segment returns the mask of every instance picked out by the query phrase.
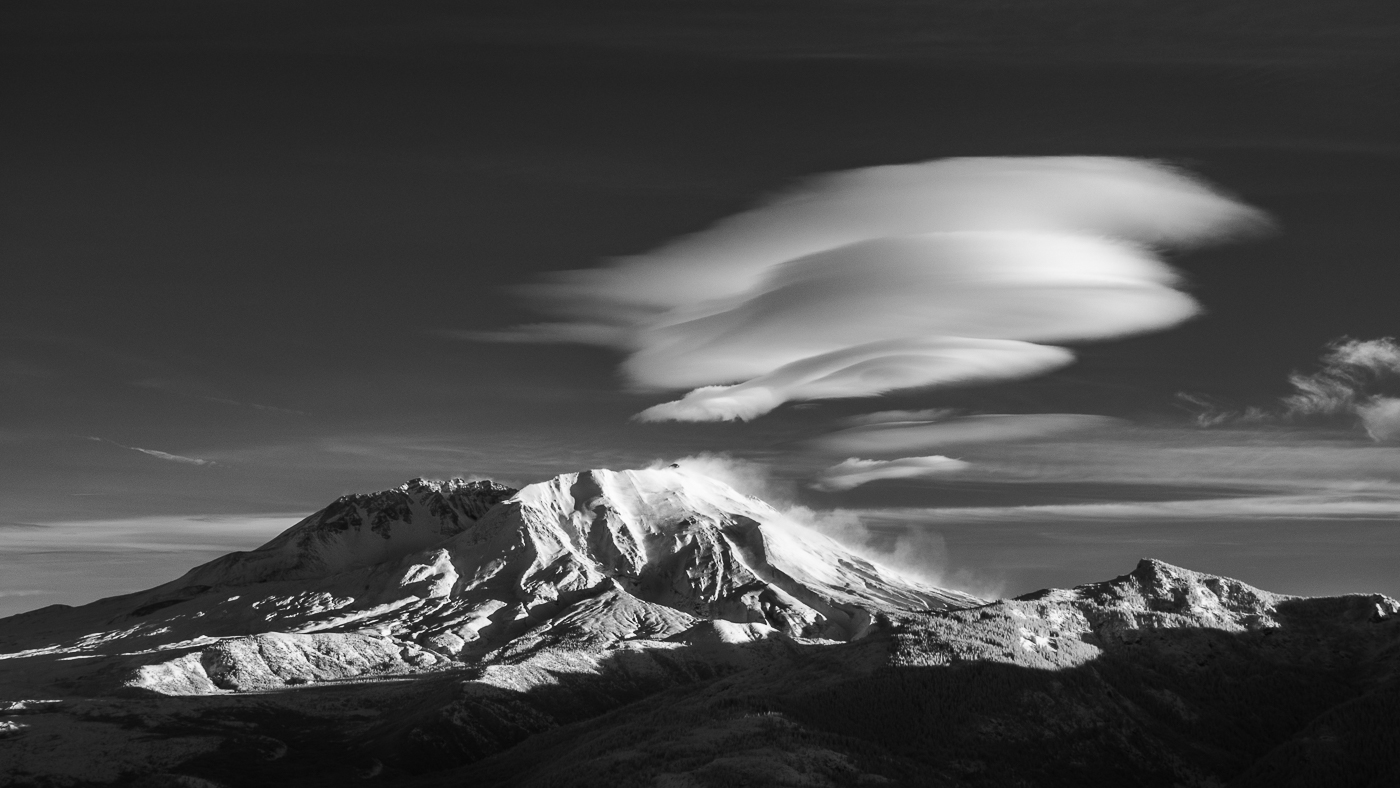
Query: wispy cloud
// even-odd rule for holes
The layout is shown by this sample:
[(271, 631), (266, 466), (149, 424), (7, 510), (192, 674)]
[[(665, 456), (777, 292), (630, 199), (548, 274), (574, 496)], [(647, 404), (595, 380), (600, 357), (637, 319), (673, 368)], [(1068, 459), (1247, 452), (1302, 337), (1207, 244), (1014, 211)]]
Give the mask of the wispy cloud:
[(933, 409), (907, 410), (893, 410), (881, 411), (858, 415), (841, 419), (838, 424), (845, 427), (855, 427), (898, 422), (922, 422), (929, 423), (947, 419), (956, 415), (957, 411), (953, 409), (937, 408)]
[(70, 520), (25, 524), (21, 527), (0, 527), (0, 615), (9, 615), (55, 603), (83, 604), (104, 596), (135, 591), (172, 580), (194, 566), (234, 550), (252, 550), (299, 521), (309, 512), (233, 515), (159, 516), (98, 520)]
[(165, 452), (137, 447), (128, 447), (134, 450), (156, 458), (173, 462), (196, 465), (210, 465), (214, 463), (209, 460), (194, 458), (172, 454)]
[(125, 449), (142, 453), (148, 456), (167, 461), (198, 466), (215, 465), (212, 460), (188, 457), (151, 449), (125, 445), (105, 438), (89, 436), (88, 440), (107, 443)]
[(1365, 340), (1341, 337), (1329, 343), (1315, 371), (1308, 373), (1295, 372), (1288, 377), (1295, 393), (1283, 398), (1275, 408), (1248, 407), (1242, 410), (1231, 410), (1202, 394), (1178, 393), (1179, 399), (1195, 410), (1197, 424), (1211, 428), (1223, 424), (1357, 420), (1372, 439), (1381, 442), (1400, 440), (1400, 358), (1400, 346), (1393, 337)]
[(1378, 442), (1387, 442), (1400, 441), (1400, 399), (1376, 397), (1356, 407), (1356, 412), (1371, 438)]
[(1383, 493), (1361, 494), (1340, 492), (1331, 494), (1254, 496), (1192, 500), (999, 507), (909, 508), (851, 510), (857, 515), (875, 521), (935, 524), (941, 522), (995, 522), (1111, 520), (1118, 521), (1225, 520), (1313, 518), (1336, 519), (1390, 519), (1400, 516), (1400, 489)]
[(832, 491), (848, 490), (875, 481), (886, 479), (903, 479), (937, 477), (963, 470), (970, 465), (966, 461), (935, 455), (934, 456), (908, 457), (885, 461), (850, 458), (823, 471), (811, 486), (817, 490)]
[(760, 206), (648, 253), (593, 270), (563, 272), (523, 290), (556, 321), (470, 335), (489, 341), (569, 341), (609, 345), (628, 352), (622, 371), (633, 385), (646, 389), (695, 389), (684, 398), (646, 410), (642, 420), (718, 420), (755, 418), (787, 401), (876, 395), (893, 390), (1027, 377), (1065, 365), (1073, 355), (1052, 343), (1119, 336), (1166, 328), (1196, 314), (1197, 304), (1176, 288), (1177, 274), (1146, 250), (1150, 247), (1185, 246), (1218, 240), (1267, 225), (1263, 215), (1170, 168), (1133, 159), (1069, 158), (957, 159), (856, 170), (817, 178)]
[(906, 455), (944, 446), (1030, 440), (1099, 428), (1121, 426), (1123, 422), (1109, 417), (1079, 414), (995, 414), (926, 421), (902, 421), (880, 422), (844, 429), (812, 440), (807, 444), (818, 451), (833, 454)]
[(791, 505), (795, 497), (795, 491), (791, 484), (777, 479), (770, 466), (762, 462), (737, 457), (721, 452), (702, 452), (672, 460), (654, 460), (649, 467), (661, 468), (674, 463), (686, 469), (725, 483), (744, 494), (755, 497), (778, 507)]
[(1008, 492), (1020, 483), (1104, 485), (1102, 496), (1112, 495), (1115, 485), (1148, 485), (1202, 493), (1199, 497), (1210, 497), (1209, 490), (1226, 490), (1268, 496), (1285, 492), (1328, 494), (1400, 489), (1400, 446), (1359, 443), (1342, 432), (1279, 426), (1266, 430), (1223, 427), (1211, 430), (1121, 424), (1084, 433), (1056, 436), (1054, 440), (1015, 440), (959, 445), (959, 457), (972, 465), (958, 476), (959, 481), (1006, 485)]
[[(850, 510), (818, 510), (794, 503), (795, 489), (788, 483), (776, 477), (770, 465), (721, 453), (701, 453), (673, 460), (684, 468), (724, 482), (744, 494), (757, 497), (773, 505), (787, 518), (836, 540), (848, 548), (877, 562), (935, 586), (959, 588), (984, 597), (996, 596), (999, 589), (978, 580), (967, 570), (950, 569), (948, 552), (941, 536), (929, 530), (911, 529), (878, 532), (871, 529), (858, 513)], [(668, 461), (658, 460), (652, 467), (663, 467)], [(932, 461), (945, 458), (921, 458)]]
[(225, 551), (251, 548), (266, 541), (303, 518), (308, 513), (273, 513), (135, 517), (131, 518), (25, 523), (24, 528), (7, 530), (4, 537), (7, 551), (38, 552), (56, 550), (90, 550), (111, 551), (134, 550), (176, 551), (195, 550)]
[(1293, 373), (1288, 380), (1297, 392), (1282, 401), (1286, 409), (1284, 415), (1292, 417), (1329, 416), (1354, 413), (1357, 407), (1371, 399), (1373, 389), (1391, 380), (1400, 380), (1400, 347), (1391, 337), (1369, 340), (1359, 340), (1343, 337), (1331, 343), (1320, 360), (1320, 369), (1312, 374)]

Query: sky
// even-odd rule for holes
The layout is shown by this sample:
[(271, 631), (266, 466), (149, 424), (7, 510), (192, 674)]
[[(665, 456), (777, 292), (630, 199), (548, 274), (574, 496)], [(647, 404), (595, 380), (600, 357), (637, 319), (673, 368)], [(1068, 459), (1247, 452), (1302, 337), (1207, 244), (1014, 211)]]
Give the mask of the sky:
[(1395, 299), (1400, 171), (1400, 16), (1386, 2), (1176, 3), (1117, 2), (656, 4), (610, 0), (587, 7), (553, 4), (139, 3), (8, 4), (0, 39), (6, 123), (0, 124), (0, 256), (8, 296), (0, 323), (0, 613), (142, 589), (229, 549), (249, 548), (342, 494), (387, 488), (413, 477), (487, 477), (520, 485), (570, 471), (696, 457), (764, 480), (764, 493), (911, 572), (991, 596), (1107, 579), (1148, 555), (1287, 593), (1400, 592), (1400, 417)]

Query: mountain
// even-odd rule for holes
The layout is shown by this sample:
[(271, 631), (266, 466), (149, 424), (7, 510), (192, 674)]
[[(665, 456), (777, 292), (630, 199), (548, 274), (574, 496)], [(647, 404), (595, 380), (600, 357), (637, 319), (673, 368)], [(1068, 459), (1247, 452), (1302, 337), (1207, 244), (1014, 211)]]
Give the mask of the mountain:
[(1272, 594), (1235, 581), (1143, 559), (1128, 575), (1067, 590), (1047, 590), (970, 609), (913, 613), (895, 618), (877, 636), (779, 658), (683, 693), (657, 693), (607, 715), (547, 730), (488, 759), (415, 781), (422, 786), (472, 785), (565, 786), (644, 785), (1151, 786), (1395, 786), (1400, 778), (1400, 603), (1377, 594), (1313, 599)]
[(471, 661), (509, 644), (515, 650), (560, 642), (597, 649), (635, 638), (665, 639), (707, 621), (732, 622), (755, 632), (843, 640), (861, 637), (880, 612), (976, 605), (982, 601), (961, 592), (929, 587), (874, 564), (759, 501), (702, 475), (676, 467), (635, 471), (596, 470), (564, 475), (517, 491), (491, 482), (433, 482), (417, 479), (391, 490), (342, 498), (255, 550), (223, 556), (155, 589), (74, 608), (55, 606), (13, 618), (0, 631), (0, 648), (86, 658), (143, 652), (173, 655), (168, 662), (141, 661), (125, 685), (176, 694), (264, 688)]
[(1391, 785), (1400, 774), (1400, 604), (1382, 596), (1296, 599), (1148, 560), (1116, 580), (990, 602), (900, 576), (713, 479), (675, 467), (637, 471), (584, 470), (515, 490), (489, 482), (413, 480), (393, 490), (342, 498), (256, 550), (223, 556), (155, 589), (77, 607), (55, 606), (0, 620), (0, 772), (14, 785), (549, 785)]

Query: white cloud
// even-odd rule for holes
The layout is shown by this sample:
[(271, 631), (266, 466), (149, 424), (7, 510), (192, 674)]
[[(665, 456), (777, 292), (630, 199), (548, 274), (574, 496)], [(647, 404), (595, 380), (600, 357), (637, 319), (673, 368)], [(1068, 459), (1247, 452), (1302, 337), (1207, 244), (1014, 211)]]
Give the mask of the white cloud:
[(1330, 342), (1319, 363), (1320, 369), (1309, 374), (1295, 372), (1288, 377), (1296, 392), (1281, 399), (1282, 408), (1265, 409), (1251, 406), (1243, 411), (1226, 409), (1207, 396), (1179, 392), (1178, 398), (1196, 410), (1196, 422), (1205, 428), (1228, 424), (1291, 421), (1330, 421), (1358, 419), (1370, 437), (1377, 442), (1400, 441), (1400, 399), (1393, 395), (1400, 394), (1400, 344), (1392, 337), (1364, 340), (1342, 337)]
[[(1146, 161), (1102, 157), (950, 158), (913, 164), (872, 167), (814, 177), (754, 209), (721, 221), (707, 230), (678, 239), (642, 256), (624, 258), (603, 269), (565, 272), (535, 290), (545, 296), (582, 296), (586, 302), (613, 302), (652, 312), (748, 293), (776, 264), (822, 251), (877, 238), (966, 230), (1056, 232), (1118, 238), (1145, 245), (1195, 243), (1215, 240), (1242, 228), (1263, 226), (1268, 222), (1260, 212), (1238, 204), (1174, 169)], [(576, 301), (565, 313), (608, 313)]]
[(875, 481), (885, 479), (903, 479), (935, 477), (959, 471), (967, 467), (969, 463), (959, 460), (937, 455), (933, 456), (909, 457), (886, 461), (858, 459), (853, 457), (825, 470), (811, 486), (816, 489), (827, 491), (844, 491)]
[(1400, 498), (1393, 494), (1370, 495), (1336, 494), (1276, 495), (1153, 502), (1127, 502), (996, 507), (902, 508), (863, 510), (849, 510), (852, 515), (871, 522), (902, 522), (933, 526), (943, 522), (972, 523), (1059, 521), (1128, 521), (1273, 520), (1296, 518), (1339, 519), (1392, 519), (1400, 516)]
[(1027, 415), (978, 415), (933, 422), (899, 422), (879, 423), (842, 430), (814, 439), (810, 444), (818, 450), (832, 454), (905, 455), (949, 445), (1028, 440), (1116, 425), (1122, 423), (1110, 417), (1076, 414), (1031, 414)]
[(202, 466), (216, 464), (212, 461), (204, 459), (183, 456), (160, 451), (125, 445), (107, 439), (96, 437), (90, 437), (89, 440), (108, 443), (129, 450), (139, 452), (158, 459), (172, 462)]
[[(1386, 409), (1372, 407), (1376, 398), (1373, 390), (1391, 379), (1400, 378), (1400, 345), (1391, 337), (1369, 340), (1356, 340), (1345, 337), (1332, 341), (1321, 359), (1321, 370), (1307, 375), (1295, 373), (1288, 379), (1298, 392), (1283, 400), (1286, 416), (1326, 416), (1355, 413), (1361, 415), (1370, 432), (1370, 423), (1362, 411), (1379, 414)], [(1374, 418), (1385, 418), (1377, 414)]]
[(1376, 374), (1400, 374), (1400, 346), (1391, 336), (1372, 340), (1355, 340), (1344, 338), (1337, 341), (1329, 348), (1329, 352), (1324, 358), (1324, 362), (1330, 366), (1338, 366), (1364, 369)]
[(989, 340), (1033, 342), (1112, 337), (1171, 325), (1196, 314), (1195, 302), (1169, 286), (1175, 274), (1137, 249), (1110, 241), (1066, 235), (977, 232), (887, 238), (835, 249), (777, 265), (749, 297), (708, 307), (708, 315), (684, 310), (650, 324), (641, 336), (641, 348), (622, 365), (627, 378), (644, 387), (677, 388), (752, 379), (801, 360), (883, 342), (975, 342)]
[(136, 447), (128, 447), (133, 450), (163, 460), (186, 464), (199, 465), (206, 465), (213, 464), (212, 461), (172, 454), (156, 450), (147, 449)]
[(1176, 274), (1147, 251), (1147, 246), (1196, 244), (1266, 224), (1262, 215), (1165, 166), (1122, 158), (957, 159), (858, 170), (817, 178), (757, 208), (643, 255), (594, 270), (563, 272), (525, 289), (557, 321), (469, 336), (491, 341), (571, 341), (610, 345), (630, 353), (622, 371), (640, 389), (698, 389), (679, 401), (650, 409), (642, 418), (698, 420), (753, 418), (788, 400), (867, 396), (901, 388), (954, 384), (1040, 374), (1070, 361), (1069, 351), (1039, 344), (1105, 338), (1165, 328), (1196, 314), (1196, 303), (1175, 288)]
[[(114, 552), (126, 551), (145, 552), (229, 551), (253, 549), (295, 524), (307, 514), (303, 512), (217, 515), (160, 516), (99, 520), (41, 522), (21, 531), (6, 532), (5, 538), (7, 549), (20, 553), (28, 553), (61, 550)], [(178, 574), (189, 567), (171, 566)]]
[[(720, 453), (702, 453), (674, 460), (683, 468), (725, 482), (743, 494), (754, 496), (774, 506), (786, 517), (834, 539), (860, 555), (935, 586), (959, 588), (984, 597), (995, 596), (1000, 590), (977, 581), (966, 570), (949, 571), (947, 550), (941, 535), (927, 530), (902, 528), (894, 531), (875, 530), (868, 527), (862, 516), (851, 510), (817, 510), (793, 503), (794, 491), (789, 485), (776, 479), (769, 465)], [(659, 460), (651, 467), (664, 467), (668, 462)], [(914, 458), (934, 460), (942, 458)]]
[(902, 388), (1013, 379), (1043, 372), (1071, 363), (1073, 354), (1061, 348), (1007, 340), (936, 338), (876, 342), (801, 359), (737, 385), (696, 388), (680, 400), (654, 406), (637, 415), (642, 421), (680, 421), (747, 420), (762, 415), (786, 401), (868, 396)]
[(953, 417), (957, 411), (950, 409), (935, 408), (918, 410), (895, 410), (881, 411), (858, 415), (842, 419), (837, 423), (847, 427), (853, 427), (896, 422), (931, 422), (944, 420)]
[(1377, 397), (1357, 407), (1356, 411), (1371, 438), (1378, 442), (1400, 441), (1400, 398), (1387, 398)]
[(651, 468), (661, 468), (674, 463), (689, 471), (693, 471), (724, 483), (745, 495), (756, 497), (770, 504), (780, 507), (790, 502), (793, 496), (790, 486), (776, 480), (769, 466), (763, 463), (734, 457), (725, 453), (703, 452), (669, 461), (659, 460), (652, 462)]

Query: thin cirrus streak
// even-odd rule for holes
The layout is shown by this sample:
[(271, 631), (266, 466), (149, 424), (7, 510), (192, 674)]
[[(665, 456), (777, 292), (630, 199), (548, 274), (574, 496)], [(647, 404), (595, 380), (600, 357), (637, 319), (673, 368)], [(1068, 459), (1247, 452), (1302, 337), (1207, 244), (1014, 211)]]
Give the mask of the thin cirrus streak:
[(1303, 494), (1165, 501), (986, 507), (913, 508), (856, 509), (849, 512), (872, 520), (935, 525), (944, 522), (1036, 522), (1060, 520), (1075, 522), (1098, 520), (1117, 521), (1162, 520), (1234, 520), (1308, 518), (1331, 519), (1393, 519), (1400, 516), (1400, 495)]
[(645, 410), (642, 420), (708, 421), (756, 418), (789, 401), (875, 395), (898, 389), (1002, 380), (1044, 373), (1070, 362), (1071, 353), (1050, 343), (1115, 337), (1167, 328), (1198, 313), (1195, 302), (1177, 289), (1177, 274), (1147, 249), (1215, 242), (1268, 224), (1264, 216), (1169, 167), (1138, 160), (1063, 156), (1059, 158), (971, 158), (862, 169), (817, 178), (756, 208), (645, 254), (592, 270), (563, 272), (522, 290), (555, 321), (467, 336), (488, 341), (569, 341), (612, 346), (629, 352), (622, 371), (635, 387), (654, 390), (695, 389), (682, 399)]
[(807, 445), (819, 452), (833, 454), (859, 453), (869, 455), (907, 454), (951, 445), (1030, 440), (1121, 425), (1122, 421), (1109, 417), (1081, 414), (994, 414), (930, 421), (903, 421), (876, 423), (849, 428), (812, 439)]
[(960, 460), (937, 455), (931, 456), (907, 457), (885, 461), (850, 458), (825, 470), (811, 486), (815, 489), (825, 491), (845, 491), (877, 480), (890, 479), (910, 479), (935, 477), (964, 470), (970, 463)]
[(214, 461), (178, 455), (156, 450), (124, 445), (108, 439), (97, 437), (89, 437), (88, 440), (107, 443), (127, 450), (139, 452), (154, 458), (182, 464), (201, 466), (215, 465)]

